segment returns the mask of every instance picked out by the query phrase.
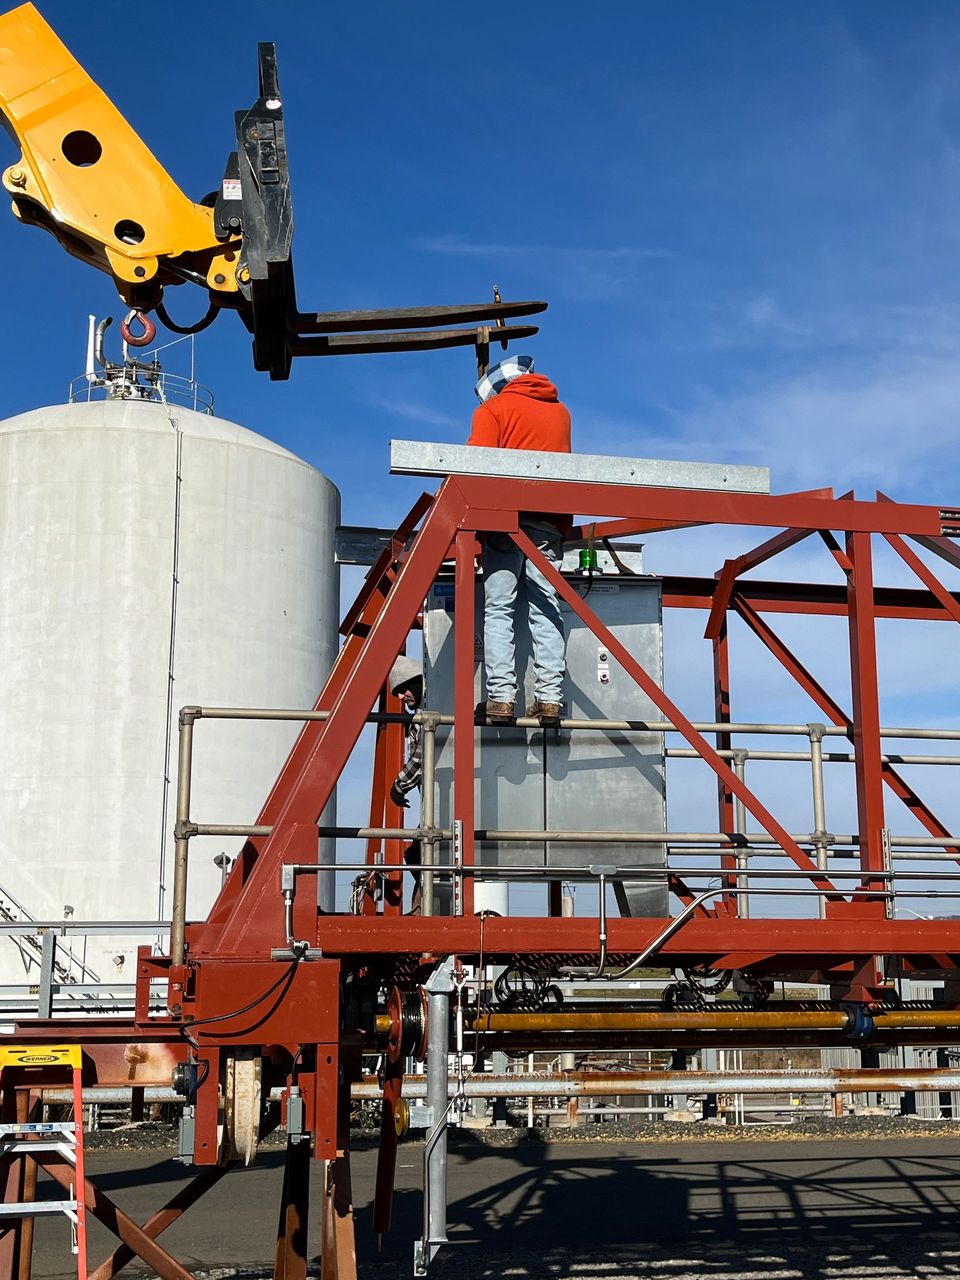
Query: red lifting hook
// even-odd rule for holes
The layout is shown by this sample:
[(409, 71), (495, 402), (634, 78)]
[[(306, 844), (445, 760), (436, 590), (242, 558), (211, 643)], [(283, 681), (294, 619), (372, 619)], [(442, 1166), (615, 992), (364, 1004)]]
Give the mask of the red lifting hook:
[[(129, 312), (121, 323), (120, 330), (124, 342), (131, 346), (138, 347), (144, 347), (150, 344), (156, 336), (156, 326), (146, 313), (134, 308)], [(142, 334), (138, 337), (131, 332), (130, 325), (136, 321), (142, 328)]]

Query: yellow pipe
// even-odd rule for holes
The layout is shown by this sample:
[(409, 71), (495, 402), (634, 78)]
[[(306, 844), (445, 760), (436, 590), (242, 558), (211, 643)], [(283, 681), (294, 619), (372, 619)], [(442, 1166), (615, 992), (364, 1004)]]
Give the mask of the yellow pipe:
[[(658, 1031), (669, 1032), (715, 1030), (802, 1030), (811, 1031), (846, 1030), (849, 1024), (848, 1014), (840, 1010), (723, 1012), (712, 1009), (694, 1012), (659, 1012), (619, 1013), (615, 1012), (529, 1013), (483, 1013), (472, 1020), (471, 1029), (476, 1032), (525, 1032)], [(913, 1028), (960, 1028), (960, 1010), (881, 1011), (873, 1015), (877, 1031)]]

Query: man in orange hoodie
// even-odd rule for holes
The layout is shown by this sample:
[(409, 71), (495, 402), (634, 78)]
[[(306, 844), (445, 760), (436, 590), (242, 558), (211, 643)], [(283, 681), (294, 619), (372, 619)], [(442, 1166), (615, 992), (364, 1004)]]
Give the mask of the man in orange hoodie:
[[(555, 589), (506, 534), (488, 533), (483, 537), (482, 562), (484, 581), (484, 657), (487, 701), (481, 708), (494, 723), (507, 723), (515, 717), (517, 688), (514, 621), (518, 594), (525, 598), (533, 649), (535, 678), (534, 701), (525, 711), (544, 725), (559, 723), (566, 658), (564, 628)], [(557, 389), (546, 377), (534, 373), (534, 360), (525, 354), (507, 358), (487, 372), (475, 386), (481, 405), (474, 411), (469, 446), (570, 453), (571, 449), (571, 421), (569, 412), (559, 400)], [(570, 518), (558, 515), (521, 514), (520, 527), (550, 562), (559, 567), (565, 533), (569, 530)]]

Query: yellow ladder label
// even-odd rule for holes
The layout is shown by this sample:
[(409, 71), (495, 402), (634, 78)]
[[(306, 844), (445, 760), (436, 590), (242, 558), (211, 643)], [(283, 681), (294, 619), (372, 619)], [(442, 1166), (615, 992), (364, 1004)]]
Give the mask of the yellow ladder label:
[(80, 1069), (82, 1065), (82, 1048), (78, 1045), (61, 1045), (43, 1046), (39, 1045), (17, 1046), (0, 1045), (0, 1069), (7, 1066)]

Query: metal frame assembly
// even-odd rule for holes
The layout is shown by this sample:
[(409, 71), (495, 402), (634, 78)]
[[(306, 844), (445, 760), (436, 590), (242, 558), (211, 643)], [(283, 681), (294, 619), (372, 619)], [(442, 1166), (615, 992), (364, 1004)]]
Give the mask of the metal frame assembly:
[[(294, 357), (384, 353), (475, 346), (481, 371), (488, 365), (491, 339), (506, 351), (509, 342), (537, 334), (537, 325), (508, 323), (546, 310), (545, 301), (504, 301), (494, 286), (492, 302), (365, 311), (301, 312), (297, 301), (292, 252), (294, 222), (282, 99), (275, 46), (266, 42), (258, 46), (259, 90), (253, 105), (235, 114), (235, 149), (229, 153), (220, 186), (200, 203), (189, 200), (114, 105), (78, 63), (30, 2), (0, 15), (0, 41), (6, 52), (0, 68), (0, 117), (21, 147), (21, 156), (0, 177), (18, 219), (52, 234), (67, 252), (109, 274), (130, 311), (120, 327), (124, 341), (135, 347), (149, 346), (157, 332), (150, 311), (173, 333), (200, 333), (225, 310), (235, 310), (252, 336), (254, 366), (277, 380), (288, 379)], [(207, 310), (195, 323), (177, 323), (165, 308), (165, 289), (187, 283), (199, 286), (207, 294)]]
[[(174, 904), (168, 955), (140, 948), (133, 1017), (48, 1018), (17, 1025), (17, 1043), (81, 1043), (87, 1086), (174, 1085), (185, 1100), (180, 1157), (201, 1169), (193, 1185), (141, 1227), (109, 1212), (102, 1192), (86, 1198), (91, 1211), (121, 1229), (122, 1245), (93, 1274), (106, 1280), (136, 1253), (168, 1280), (188, 1275), (155, 1238), (237, 1160), (251, 1161), (264, 1134), (281, 1125), (288, 1136), (275, 1272), (289, 1280), (305, 1276), (309, 1159), (326, 1162), (320, 1236), (325, 1277), (356, 1276), (349, 1156), (350, 1098), (378, 1096), (383, 1104), (374, 1227), (389, 1230), (399, 1122), (409, 1101), (423, 1104), (425, 1211), (413, 1266), (421, 1275), (446, 1238), (446, 1129), (452, 1112), (471, 1096), (591, 1096), (663, 1093), (675, 1071), (501, 1076), (486, 1070), (494, 1051), (656, 1048), (676, 1054), (710, 1046), (858, 1045), (864, 1067), (852, 1071), (690, 1073), (685, 1089), (945, 1091), (959, 1086), (953, 1069), (878, 1070), (871, 1052), (895, 1045), (948, 1045), (960, 1042), (960, 920), (897, 916), (901, 900), (960, 897), (959, 843), (901, 773), (906, 763), (957, 763), (957, 757), (895, 756), (883, 743), (895, 738), (957, 738), (957, 732), (881, 727), (875, 633), (878, 618), (960, 621), (960, 603), (910, 546), (914, 542), (959, 567), (957, 511), (818, 491), (777, 495), (764, 492), (765, 477), (711, 468), (668, 486), (669, 464), (595, 459), (591, 480), (550, 479), (550, 455), (528, 455), (523, 475), (485, 474), (487, 451), (417, 452), (399, 442), (394, 469), (446, 473), (435, 495), (423, 494), (387, 544), (342, 623), (344, 646), (313, 711), (188, 707), (181, 712)], [(666, 755), (702, 761), (716, 778), (717, 826), (688, 832), (480, 830), (476, 822), (475, 591), (479, 539), (493, 531), (511, 538), (655, 707), (660, 718), (646, 723), (571, 718), (555, 729), (521, 717), (503, 731), (518, 734), (653, 731), (683, 740)], [(521, 528), (521, 513), (589, 512), (573, 538), (593, 541), (701, 525), (738, 526), (757, 544), (708, 578), (662, 578), (664, 607), (704, 612), (716, 694), (712, 721), (692, 722), (597, 615), (586, 592), (545, 558)], [(192, 740), (206, 718), (304, 720), (303, 729), (254, 825), (197, 823), (191, 814)], [(386, 688), (389, 669), (419, 625), (427, 594), (444, 571), (454, 577), (454, 704), (451, 713), (419, 712), (424, 744), (423, 816), (410, 828), (388, 791), (403, 757), (404, 714)], [(737, 615), (823, 713), (825, 724), (742, 724), (731, 719), (728, 616)], [(852, 703), (841, 707), (788, 647), (770, 620), (783, 613), (846, 619)], [(813, 806), (812, 830), (793, 832), (744, 780), (750, 759), (809, 761)], [(206, 920), (188, 921), (185, 908), (191, 838), (211, 834), (244, 838), (240, 854)], [(365, 725), (374, 725), (372, 798), (367, 826), (317, 827)], [(550, 888), (546, 916), (474, 914), (474, 885), (485, 877), (530, 878), (534, 873)], [(841, 581), (833, 585), (758, 580), (744, 576), (803, 539), (820, 538)], [(606, 888), (645, 875), (665, 877), (678, 911), (662, 919), (611, 915)], [(582, 847), (582, 860), (559, 868), (480, 864), (477, 843), (532, 840)], [(846, 835), (827, 831), (823, 765), (853, 764), (858, 827)], [(652, 966), (684, 971), (688, 1000), (652, 1003), (627, 994), (627, 977)], [(435, 824), (436, 731), (442, 724), (453, 737), (452, 821)], [(920, 580), (917, 588), (875, 586), (871, 550), (882, 538)], [(644, 870), (604, 858), (609, 843), (666, 845), (667, 869)], [(560, 919), (560, 880), (595, 886), (597, 912)], [(317, 881), (347, 875), (354, 883), (351, 911), (319, 911)], [(365, 855), (328, 864), (317, 861), (319, 835), (365, 842)], [(892, 835), (884, 807), (889, 791), (928, 834)], [(942, 981), (942, 1001), (902, 1002), (900, 978)], [(763, 734), (803, 736), (804, 750), (784, 751), (734, 745)], [(820, 984), (830, 996), (816, 1003), (774, 993), (774, 982)], [(494, 978), (503, 972), (520, 975), (523, 1000), (508, 1002)], [(566, 1005), (551, 994), (560, 980), (579, 983), (587, 998)], [(413, 869), (403, 859), (411, 840), (420, 842), (421, 863)], [(415, 876), (421, 890), (419, 914), (408, 913)], [(379, 1077), (364, 1071), (364, 1054), (381, 1058)], [(607, 998), (589, 1001), (590, 983), (598, 979)], [(426, 1061), (426, 1077), (408, 1074), (415, 1061)]]

